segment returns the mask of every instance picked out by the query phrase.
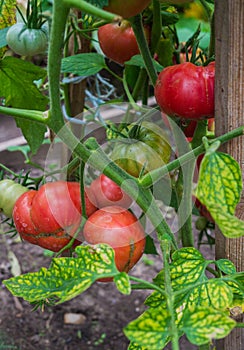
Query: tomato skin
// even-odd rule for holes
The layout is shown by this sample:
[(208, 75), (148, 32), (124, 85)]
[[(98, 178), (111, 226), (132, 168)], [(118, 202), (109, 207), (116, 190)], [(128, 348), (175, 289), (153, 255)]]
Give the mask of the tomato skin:
[(100, 46), (104, 54), (110, 59), (122, 65), (127, 61), (131, 59), (135, 55), (140, 53), (140, 52), (133, 29), (128, 21), (123, 21), (119, 23), (109, 23), (100, 27), (98, 30), (98, 37)]
[[(16, 201), (13, 212), (13, 219), (17, 230), (23, 239), (31, 243), (56, 252), (68, 244), (74, 234), (79, 227), (81, 220), (81, 204), (80, 187), (79, 183), (60, 181), (44, 184), (38, 191), (29, 191), (25, 193)], [(89, 199), (87, 194), (85, 195), (86, 205), (86, 210), (88, 217), (97, 209)], [(79, 240), (75, 240), (74, 245), (75, 246), (81, 243)]]
[(189, 62), (185, 62), (177, 65), (167, 67), (159, 74), (155, 88), (155, 97), (162, 111), (168, 115), (181, 118), (197, 120), (200, 119), (212, 118), (214, 115), (214, 89), (215, 67), (214, 61), (205, 67), (201, 66), (197, 66)]
[(33, 190), (29, 190), (31, 191), (26, 192), (19, 197), (16, 202), (14, 206), (13, 213), (13, 218), (15, 225), (17, 231), (23, 239), (27, 240), (31, 243), (33, 244), (37, 244), (37, 240), (36, 236), (37, 236), (39, 232), (36, 229), (31, 219), (31, 213), (30, 215), (32, 204), (33, 199), (37, 193), (37, 191)]
[(17, 23), (12, 26), (8, 30), (6, 38), (8, 46), (17, 54), (24, 56), (31, 56), (39, 54), (43, 54), (47, 51), (48, 41), (47, 32), (45, 27), (38, 29), (32, 29), (27, 27), (25, 23)]
[(16, 201), (21, 195), (27, 191), (28, 191), (28, 188), (23, 186), (22, 185), (17, 183), (12, 180), (8, 179), (5, 179), (0, 181), (0, 211), (2, 211), (4, 215), (10, 218), (12, 217), (13, 208)]
[(117, 14), (123, 17), (124, 18), (129, 18), (141, 12), (148, 6), (151, 1), (152, 0), (123, 0), (125, 1), (117, 0), (109, 0), (109, 4), (108, 5), (104, 7), (104, 10)]
[(136, 264), (143, 254), (145, 247), (145, 233), (143, 227), (134, 215), (129, 211), (124, 208), (117, 206), (108, 206), (97, 211), (90, 216), (84, 225), (83, 232), (85, 240), (90, 244), (94, 244), (104, 243), (109, 245), (114, 249), (115, 255), (115, 262), (118, 270), (127, 272)]
[(102, 208), (107, 206), (116, 205), (120, 206), (124, 208), (129, 208), (132, 202), (132, 199), (113, 181), (108, 177), (103, 174), (102, 173), (99, 177), (92, 181), (90, 188), (95, 198), (95, 204), (97, 208)]
[[(139, 177), (142, 168), (145, 174), (146, 173), (163, 165), (169, 162), (171, 152), (171, 148), (166, 134), (162, 128), (151, 122), (144, 121), (141, 124), (140, 130), (136, 139), (126, 138), (118, 138), (115, 143), (112, 151), (111, 158), (123, 169), (133, 176)], [(128, 128), (130, 130), (135, 124), (131, 124)]]

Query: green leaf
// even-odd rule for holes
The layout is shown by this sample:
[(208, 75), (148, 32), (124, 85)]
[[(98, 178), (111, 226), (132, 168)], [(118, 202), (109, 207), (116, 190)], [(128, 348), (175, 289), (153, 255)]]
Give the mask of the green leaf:
[[(47, 108), (48, 98), (41, 93), (34, 82), (37, 80), (45, 78), (47, 74), (45, 70), (27, 61), (8, 56), (0, 61), (0, 96), (5, 99), (5, 105), (17, 108), (31, 109), (43, 111)], [(32, 152), (35, 153), (42, 143), (46, 129), (45, 126), (38, 123), (22, 120), (19, 118), (15, 118), (18, 127), (20, 127), (24, 136), (29, 144)]]
[[(128, 65), (137, 66), (141, 68), (146, 68), (145, 64), (141, 55), (134, 55), (130, 60), (125, 63), (125, 65)], [(161, 72), (164, 67), (160, 65), (157, 61), (153, 60), (153, 64), (157, 72)]]
[(124, 332), (127, 337), (131, 342), (135, 343), (143, 348), (146, 348), (155, 350), (159, 350), (163, 349), (169, 340), (169, 332), (170, 316), (167, 310), (161, 308), (153, 309), (153, 308), (146, 311), (140, 316), (135, 320), (131, 322), (124, 328)]
[(101, 278), (112, 277), (119, 275), (116, 279), (116, 285), (119, 286), (119, 290), (128, 294), (129, 290), (125, 275), (118, 272), (114, 260), (114, 249), (104, 244), (92, 247), (88, 246), (78, 246), (76, 249), (77, 258), (69, 258), (65, 257), (59, 258), (54, 258), (49, 269), (41, 268), (39, 272), (29, 273), (2, 281), (14, 296), (21, 297), (30, 302), (42, 301), (46, 299), (57, 299), (59, 304), (75, 297), (89, 288), (92, 283)]
[(186, 312), (183, 319), (182, 324), (183, 324), (182, 329), (185, 333), (188, 339), (191, 343), (199, 346), (205, 344), (209, 343), (213, 339), (220, 339), (226, 337), (231, 331), (235, 326), (236, 322), (232, 319), (228, 317), (225, 313), (218, 311), (208, 307), (199, 307), (194, 310)]
[(226, 259), (220, 259), (215, 262), (215, 263), (220, 270), (224, 273), (228, 275), (236, 273), (236, 268), (235, 266), (230, 260)]
[(75, 74), (81, 76), (87, 77), (95, 74), (102, 70), (102, 69), (107, 68), (103, 55), (96, 53), (81, 53), (83, 54), (79, 54), (63, 58), (62, 61), (62, 66), (61, 71), (64, 73), (70, 73)]
[(239, 165), (230, 155), (218, 152), (207, 152), (201, 163), (198, 182), (195, 194), (202, 204), (206, 206), (206, 207), (224, 235), (230, 238), (236, 238), (244, 235), (244, 222), (234, 216), (236, 205), (239, 203), (242, 190), (242, 173)]
[(0, 62), (0, 96), (5, 98), (5, 105), (17, 108), (34, 109), (43, 111), (46, 109), (48, 101), (47, 97), (43, 95), (38, 89), (34, 82), (34, 81), (45, 78), (47, 74), (45, 70), (27, 61), (22, 60), (14, 57), (7, 56), (2, 60)]

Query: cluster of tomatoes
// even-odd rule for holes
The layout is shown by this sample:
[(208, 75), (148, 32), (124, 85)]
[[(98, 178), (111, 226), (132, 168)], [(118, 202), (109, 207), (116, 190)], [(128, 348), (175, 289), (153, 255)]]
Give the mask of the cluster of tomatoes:
[[(131, 198), (116, 184), (109, 178), (102, 174), (91, 183), (90, 187), (85, 187), (84, 195), (85, 203), (85, 213), (83, 212), (80, 185), (78, 182), (57, 181), (44, 184), (37, 190), (29, 190), (21, 185), (11, 180), (1, 180), (0, 185), (1, 193), (14, 192), (13, 203), (9, 200), (5, 202), (6, 196), (2, 195), (0, 199), (0, 205), (6, 215), (12, 216), (16, 229), (22, 239), (32, 244), (57, 252), (66, 247), (71, 242), (73, 248), (85, 241), (90, 244), (106, 243), (114, 249), (116, 266), (119, 270), (128, 272), (141, 257), (144, 251), (146, 239), (144, 229), (137, 218), (132, 212), (128, 210), (132, 202)], [(82, 216), (86, 217), (85, 224), (82, 226)]]

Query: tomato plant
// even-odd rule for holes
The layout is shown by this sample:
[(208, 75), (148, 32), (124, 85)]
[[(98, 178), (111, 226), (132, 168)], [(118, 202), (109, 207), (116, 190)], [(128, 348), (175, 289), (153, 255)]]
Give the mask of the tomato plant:
[(153, 169), (156, 169), (169, 161), (171, 153), (171, 149), (167, 135), (165, 131), (157, 125), (150, 122), (145, 121), (140, 124), (141, 125), (131, 124), (128, 128), (129, 133), (127, 138), (119, 137), (116, 140), (111, 156), (114, 161), (122, 168), (132, 175), (138, 177), (143, 170), (143, 174)]
[(126, 0), (122, 2), (119, 0), (109, 0), (109, 2), (108, 6), (105, 6), (104, 9), (108, 11), (112, 12), (121, 16), (124, 18), (129, 18), (136, 15), (144, 10), (149, 4), (151, 0)]
[[(107, 57), (116, 62), (120, 64), (124, 64), (125, 62), (129, 60), (135, 55), (140, 53), (136, 38), (132, 28), (128, 21), (124, 20), (124, 21), (117, 23), (109, 23), (103, 26), (98, 29), (98, 35), (99, 43), (103, 52)], [(148, 38), (148, 30), (145, 29), (145, 31)]]
[(145, 245), (145, 233), (143, 228), (135, 216), (129, 211), (124, 208), (117, 206), (108, 206), (97, 211), (89, 217), (84, 226), (83, 231), (85, 240), (90, 244), (106, 243), (114, 249), (115, 253), (115, 262), (119, 271), (124, 271), (128, 272), (138, 261), (141, 257), (144, 251)]
[(113, 181), (109, 178), (103, 174), (102, 173), (99, 177), (92, 181), (90, 188), (95, 199), (95, 204), (97, 208), (100, 208), (108, 206), (115, 205), (120, 206), (125, 208), (129, 208), (132, 202), (132, 199)]
[(38, 29), (30, 28), (29, 29), (25, 23), (17, 23), (12, 26), (8, 30), (6, 38), (8, 46), (13, 50), (16, 54), (24, 56), (33, 56), (39, 54), (43, 54), (47, 52), (48, 41), (47, 30), (44, 26)]
[(215, 63), (213, 62), (206, 66), (197, 66), (189, 62), (185, 62), (177, 65), (167, 67), (159, 74), (155, 89), (155, 97), (162, 111), (171, 116), (188, 119), (199, 119), (210, 118), (214, 116), (214, 87), (215, 67)]
[[(143, 1), (53, 0), (50, 11), (45, 11), (45, 17), (37, 8), (42, 1), (29, 0), (26, 15), (26, 28), (40, 30), (46, 17), (50, 17), (50, 38), (46, 61), (41, 57), (11, 57), (7, 55), (1, 59), (0, 82), (0, 114), (14, 117), (28, 143), (21, 149), (29, 170), (14, 171), (1, 163), (1, 179), (12, 177), (17, 184), (4, 180), (0, 185), (0, 207), (4, 214), (12, 218), (5, 218), (3, 227), (8, 226), (13, 233), (13, 223), (23, 240), (60, 253), (54, 256), (49, 267), (10, 278), (2, 282), (16, 297), (21, 297), (38, 307), (65, 302), (85, 291), (96, 281), (113, 281), (115, 287), (125, 295), (145, 288), (148, 292), (145, 312), (123, 329), (130, 342), (129, 349), (162, 349), (171, 345), (173, 350), (180, 349), (179, 340), (183, 334), (196, 346), (210, 348), (214, 340), (225, 337), (236, 327), (243, 326), (233, 319), (233, 310), (242, 310), (244, 295), (243, 275), (227, 257), (219, 260), (204, 255), (195, 246), (196, 241), (194, 221), (193, 195), (200, 204), (199, 211), (206, 210), (227, 240), (243, 238), (244, 223), (239, 216), (243, 178), (240, 165), (230, 154), (219, 151), (219, 147), (238, 137), (243, 137), (243, 124), (235, 129), (227, 125), (225, 134), (216, 136), (213, 129), (215, 62), (209, 63), (215, 59), (219, 69), (218, 80), (224, 76), (225, 60), (219, 65), (219, 48), (215, 51), (214, 43), (224, 44), (225, 52), (229, 52), (226, 43), (233, 43), (234, 34), (228, 40), (220, 35), (215, 37), (213, 20), (218, 21), (213, 0), (200, 0), (208, 24), (197, 18), (190, 19), (185, 16), (186, 1)], [(131, 270), (144, 254), (154, 254), (155, 270), (150, 264), (142, 267), (149, 275), (135, 277)], [(103, 48), (105, 54), (122, 66), (107, 61), (101, 53), (93, 34), (98, 30), (99, 41), (104, 29), (104, 41), (109, 50), (116, 44), (113, 57)], [(216, 91), (228, 96), (232, 82), (229, 73), (223, 81), (231, 84), (216, 84)], [(57, 145), (63, 149), (61, 162), (49, 163), (49, 156)], [(243, 80), (241, 59), (237, 59), (236, 50), (232, 50), (236, 76)], [(37, 153), (41, 144), (50, 145), (44, 167)], [(202, 232), (212, 230), (214, 225), (202, 217), (196, 224)], [(243, 85), (241, 81), (232, 101), (238, 111), (243, 107), (239, 94)], [(4, 11), (0, 11), (1, 42), (3, 46), (10, 22), (2, 29)], [(204, 154), (199, 173), (194, 177), (195, 167)], [(66, 250), (71, 246), (70, 256), (61, 255), (60, 250)], [(144, 24), (149, 28), (150, 41), (145, 34)], [(240, 16), (236, 16), (240, 28), (244, 28)], [(222, 97), (223, 110), (230, 111)], [(240, 4), (239, 0), (230, 9), (230, 13)], [(177, 63), (190, 58), (194, 63)], [(224, 36), (229, 31), (222, 25)], [(122, 20), (121, 16), (128, 19), (130, 25)], [(112, 41), (112, 32), (119, 35)], [(185, 138), (193, 138), (190, 145)], [(220, 116), (216, 115), (218, 129)], [(39, 171), (33, 174), (29, 167)], [(2, 1), (0, 9), (8, 2)], [(136, 52), (131, 52), (136, 42)], [(102, 174), (93, 181), (95, 174)], [(68, 181), (56, 181), (62, 177)], [(226, 62), (232, 60), (228, 54)], [(230, 20), (229, 12), (225, 19)]]
[[(17, 230), (22, 238), (33, 244), (36, 244), (42, 247), (56, 252), (67, 245), (78, 229), (81, 222), (81, 213), (82, 215), (81, 203), (80, 184), (73, 182), (58, 181), (45, 184), (37, 191), (30, 191), (26, 192), (18, 198), (14, 206), (13, 213), (13, 219)], [(97, 209), (88, 198), (87, 194), (85, 194), (86, 206), (86, 214), (89, 216)], [(76, 245), (81, 242), (75, 241)]]

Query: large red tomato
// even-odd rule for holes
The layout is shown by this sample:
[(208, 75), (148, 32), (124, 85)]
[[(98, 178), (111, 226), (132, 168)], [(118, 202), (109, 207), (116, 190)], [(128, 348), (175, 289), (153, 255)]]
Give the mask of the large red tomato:
[(210, 63), (208, 66), (197, 66), (189, 62), (185, 62), (177, 65), (167, 67), (159, 74), (155, 88), (155, 97), (162, 111), (168, 115), (188, 119), (202, 119), (214, 117), (214, 89), (215, 67), (215, 62)]
[[(37, 191), (29, 191), (20, 196), (14, 205), (13, 214), (13, 219), (17, 230), (22, 238), (33, 244), (36, 244), (44, 248), (57, 252), (69, 243), (69, 242), (81, 223), (81, 216), (82, 210), (81, 205), (80, 184), (73, 182), (58, 181), (45, 184)], [(91, 215), (97, 208), (92, 203), (86, 194), (85, 198), (86, 202), (86, 210), (87, 216)], [(76, 240), (75, 245), (81, 243)]]
[(98, 37), (101, 48), (104, 54), (110, 59), (120, 64), (124, 64), (124, 62), (130, 60), (132, 56), (140, 53), (139, 49), (133, 29), (128, 21), (123, 21), (119, 23), (109, 23), (100, 27), (98, 30)]
[(117, 14), (123, 17), (124, 18), (129, 18), (136, 15), (141, 12), (148, 6), (151, 1), (152, 0), (122, 0), (124, 1), (118, 0), (109, 0), (109, 2), (108, 6), (104, 6), (104, 10)]
[(128, 272), (137, 262), (141, 257), (144, 251), (145, 245), (145, 233), (143, 227), (135, 216), (129, 211), (124, 208), (117, 206), (109, 206), (101, 209), (92, 214), (85, 223), (83, 231), (85, 240), (91, 244), (95, 244), (104, 243), (109, 245), (114, 249), (115, 255), (115, 262), (119, 271), (124, 271)]
[(103, 174), (102, 173), (99, 177), (92, 181), (90, 188), (95, 199), (95, 204), (97, 208), (101, 208), (106, 206), (117, 205), (118, 205), (125, 208), (129, 208), (132, 202), (132, 199), (113, 181), (109, 178)]

